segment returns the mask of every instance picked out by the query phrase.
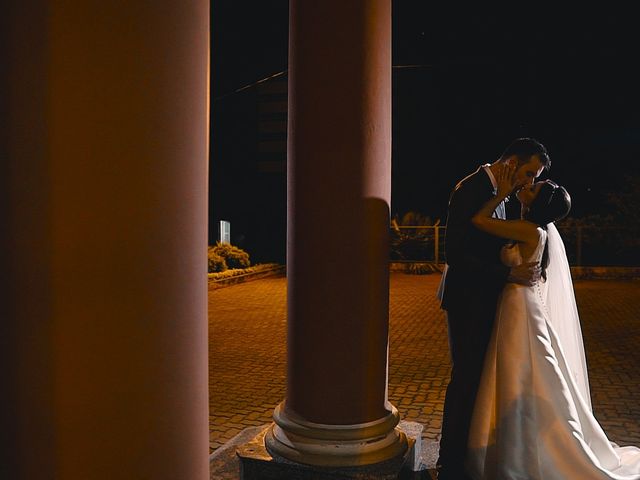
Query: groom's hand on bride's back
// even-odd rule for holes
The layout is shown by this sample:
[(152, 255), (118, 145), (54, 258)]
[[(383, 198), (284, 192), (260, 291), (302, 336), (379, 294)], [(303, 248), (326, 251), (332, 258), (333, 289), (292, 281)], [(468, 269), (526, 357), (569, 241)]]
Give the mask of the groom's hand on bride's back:
[(538, 262), (532, 262), (530, 263), (525, 263), (511, 268), (507, 281), (513, 283), (515, 283), (526, 286), (533, 286), (541, 277), (541, 269)]

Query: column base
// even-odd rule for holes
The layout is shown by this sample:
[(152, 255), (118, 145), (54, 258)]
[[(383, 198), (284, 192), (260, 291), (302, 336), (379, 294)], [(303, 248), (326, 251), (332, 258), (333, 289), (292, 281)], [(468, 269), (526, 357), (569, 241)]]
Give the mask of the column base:
[(298, 463), (326, 467), (350, 467), (376, 464), (401, 457), (407, 452), (408, 444), (406, 435), (396, 427), (399, 421), (399, 414), (394, 406), (388, 416), (372, 422), (350, 425), (328, 425), (309, 422), (284, 409), (284, 403), (276, 407), (273, 416), (275, 423), (267, 430), (265, 438), (265, 446), (270, 453)]
[(240, 461), (240, 480), (336, 480), (340, 479), (359, 480), (422, 480), (432, 478), (429, 471), (425, 470), (424, 466), (418, 469), (414, 462), (416, 440), (407, 436), (407, 449), (404, 454), (383, 462), (368, 465), (343, 467), (333, 466), (319, 466), (297, 463), (270, 452), (265, 447), (266, 437), (272, 426), (263, 430), (249, 442), (238, 447), (235, 451)]

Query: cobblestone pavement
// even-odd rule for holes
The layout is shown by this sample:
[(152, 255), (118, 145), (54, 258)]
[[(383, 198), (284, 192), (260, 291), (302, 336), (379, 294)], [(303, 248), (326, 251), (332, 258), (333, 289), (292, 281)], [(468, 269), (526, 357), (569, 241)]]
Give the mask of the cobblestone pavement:
[[(210, 449), (215, 450), (246, 427), (270, 423), (274, 407), (285, 397), (286, 339), (286, 278), (271, 277), (225, 288), (209, 291), (210, 363)], [(575, 285), (587, 353), (594, 411), (610, 439), (622, 445), (640, 445), (640, 296), (640, 281), (578, 281)], [(407, 275), (399, 273), (391, 275), (389, 399), (398, 408), (403, 419), (422, 423), (425, 427), (423, 438), (431, 440), (439, 439), (443, 401), (449, 373), (449, 361), (445, 322), (434, 296), (441, 275)]]

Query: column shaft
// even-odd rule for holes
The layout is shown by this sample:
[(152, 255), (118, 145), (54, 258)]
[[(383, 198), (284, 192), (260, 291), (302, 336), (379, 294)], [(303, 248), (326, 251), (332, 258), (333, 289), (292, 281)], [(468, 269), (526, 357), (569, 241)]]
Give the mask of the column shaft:
[[(288, 373), (286, 402), (276, 409), (275, 418), (278, 425), (268, 443), (284, 455), (308, 463), (358, 464), (380, 461), (404, 448), (401, 437), (393, 432), (398, 413), (387, 401), (389, 211), (391, 170), (391, 1), (357, 0), (353, 1), (329, 0), (321, 2), (294, 1), (290, 6), (288, 173)], [(323, 449), (313, 440), (305, 439), (305, 432), (315, 431), (329, 443), (352, 442), (342, 460), (323, 457)], [(377, 436), (385, 439), (379, 446), (356, 447), (355, 442)], [(384, 453), (364, 452), (370, 448), (386, 449)], [(292, 448), (279, 449), (278, 439)]]
[(208, 369), (206, 293), (209, 2), (204, 0), (170, 1), (24, 0), (12, 10), (7, 112), (3, 113), (11, 127), (2, 146), (8, 160), (2, 175), (3, 213), (9, 222), (1, 238), (13, 254), (3, 257), (3, 274), (11, 286), (3, 306), (7, 311), (5, 366), (9, 368), (12, 447), (8, 478), (105, 479), (208, 479)]

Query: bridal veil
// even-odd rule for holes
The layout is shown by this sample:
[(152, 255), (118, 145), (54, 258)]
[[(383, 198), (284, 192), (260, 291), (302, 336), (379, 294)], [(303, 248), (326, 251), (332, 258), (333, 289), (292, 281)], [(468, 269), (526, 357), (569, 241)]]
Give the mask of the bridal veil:
[(566, 360), (580, 393), (590, 410), (592, 409), (585, 352), (581, 327), (575, 297), (571, 274), (564, 243), (555, 225), (551, 223), (547, 227), (548, 238), (547, 236), (549, 261), (546, 271), (547, 279), (543, 288), (544, 295), (550, 321), (557, 335)]

